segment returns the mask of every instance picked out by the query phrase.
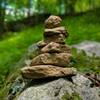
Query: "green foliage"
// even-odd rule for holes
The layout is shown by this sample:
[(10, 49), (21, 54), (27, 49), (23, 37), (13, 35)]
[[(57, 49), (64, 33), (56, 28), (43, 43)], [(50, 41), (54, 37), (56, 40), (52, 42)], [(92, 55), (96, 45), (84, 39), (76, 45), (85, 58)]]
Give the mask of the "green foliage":
[(90, 10), (92, 10), (96, 8), (100, 7), (100, 0), (76, 0), (75, 6), (73, 7), (75, 7), (75, 11), (78, 12), (84, 12)]
[(75, 16), (65, 17), (67, 18), (63, 20), (63, 25), (65, 25), (68, 30), (69, 34), (69, 36), (68, 40), (67, 40), (69, 44), (72, 44), (79, 43), (83, 40), (87, 40), (98, 41), (100, 42), (100, 27), (99, 29), (100, 25), (100, 18), (99, 20), (100, 12), (98, 8), (98, 11), (94, 11), (94, 14), (93, 12), (89, 12), (85, 14), (79, 16)]
[(75, 92), (71, 94), (67, 93), (66, 93), (62, 96), (61, 100), (82, 100), (78, 93)]
[[(42, 5), (44, 9), (44, 13), (45, 12), (53, 14), (55, 13), (56, 15), (58, 13), (57, 0), (41, 0), (41, 5)], [(52, 9), (51, 7), (52, 5)]]
[(14, 14), (8, 13), (10, 14), (5, 14), (5, 17), (6, 21), (9, 21), (21, 19), (26, 17), (27, 15), (27, 17), (31, 15), (29, 14), (33, 15), (41, 13), (44, 14), (59, 14), (57, 15), (66, 14), (72, 13), (71, 14), (79, 12), (85, 12), (89, 10), (94, 10), (92, 9), (99, 8), (100, 6), (100, 0), (1, 0), (6, 3), (6, 1), (8, 5), (6, 5), (5, 6), (6, 9), (6, 6), (10, 6), (12, 9), (12, 11), (10, 11)]
[[(26, 30), (19, 33), (21, 35), (18, 35), (18, 33), (8, 39), (5, 40), (0, 42), (0, 53), (1, 51), (0, 56), (0, 87), (2, 83), (3, 84), (5, 80), (6, 80), (8, 75), (11, 70), (13, 70), (14, 66), (16, 66), (16, 64), (21, 58), (27, 49), (29, 45), (36, 42), (40, 40), (41, 37), (42, 39), (42, 34), (40, 34), (42, 31), (41, 25), (34, 27), (34, 29), (26, 29)], [(38, 30), (39, 29), (41, 30)]]
[(99, 71), (100, 63), (100, 57), (96, 57), (94, 54), (92, 57), (86, 55), (85, 51), (83, 51), (83, 50), (78, 53), (77, 52), (77, 51), (74, 47), (72, 50), (73, 58), (71, 62), (70, 66), (75, 67), (80, 71), (86, 73), (90, 73), (88, 72), (92, 73), (91, 72), (95, 73), (100, 74), (100, 69)]

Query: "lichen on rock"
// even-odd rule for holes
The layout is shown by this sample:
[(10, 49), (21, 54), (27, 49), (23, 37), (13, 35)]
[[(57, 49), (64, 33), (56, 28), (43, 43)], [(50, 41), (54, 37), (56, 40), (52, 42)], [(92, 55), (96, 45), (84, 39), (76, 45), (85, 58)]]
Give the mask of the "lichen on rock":
[(82, 100), (82, 99), (78, 93), (74, 92), (72, 94), (66, 93), (62, 96), (61, 100)]

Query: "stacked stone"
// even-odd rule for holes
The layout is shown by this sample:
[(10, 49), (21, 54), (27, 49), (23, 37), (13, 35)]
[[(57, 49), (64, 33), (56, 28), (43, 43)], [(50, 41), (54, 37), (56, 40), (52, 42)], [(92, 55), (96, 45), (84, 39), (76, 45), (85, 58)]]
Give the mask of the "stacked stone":
[(72, 56), (71, 54), (71, 50), (65, 43), (66, 38), (68, 37), (68, 33), (65, 28), (66, 27), (61, 26), (61, 21), (62, 21), (60, 17), (56, 16), (53, 16), (53, 15), (49, 17), (45, 22), (45, 28), (43, 36), (44, 36), (44, 40), (37, 43), (37, 45), (39, 48), (40, 54), (34, 58), (32, 60), (30, 66), (27, 66), (21, 69), (22, 76), (25, 78), (32, 79), (36, 79), (50, 77), (58, 77), (70, 75), (74, 75), (76, 73), (76, 69), (74, 68), (67, 68), (67, 67), (70, 62)]

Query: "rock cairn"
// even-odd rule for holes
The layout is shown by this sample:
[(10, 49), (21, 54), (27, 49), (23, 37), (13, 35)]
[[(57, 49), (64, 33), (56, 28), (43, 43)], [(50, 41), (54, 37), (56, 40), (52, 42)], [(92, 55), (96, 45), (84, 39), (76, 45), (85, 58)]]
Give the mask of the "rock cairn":
[(39, 55), (32, 59), (32, 60), (29, 66), (27, 66), (21, 69), (21, 73), (24, 78), (29, 79), (35, 79), (51, 77), (59, 77), (71, 75), (75, 75), (76, 71), (76, 69), (74, 68), (68, 68), (68, 64), (69, 64), (72, 57), (71, 53), (71, 49), (65, 44), (65, 41), (68, 36), (68, 33), (66, 29), (64, 28), (66, 27), (61, 26), (61, 21), (62, 21), (60, 17), (56, 16), (53, 16), (53, 15), (49, 17), (45, 22), (45, 29), (43, 35), (44, 39), (41, 41), (37, 43), (38, 48), (39, 46), (39, 51), (40, 51)]

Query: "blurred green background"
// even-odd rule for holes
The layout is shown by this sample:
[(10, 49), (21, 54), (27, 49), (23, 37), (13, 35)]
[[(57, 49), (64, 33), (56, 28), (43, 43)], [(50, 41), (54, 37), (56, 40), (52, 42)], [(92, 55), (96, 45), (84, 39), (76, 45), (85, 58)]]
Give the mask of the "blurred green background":
[[(66, 42), (71, 45), (74, 44), (79, 43), (85, 40), (91, 40), (100, 42), (100, 0), (0, 0), (0, 87), (1, 89), (3, 85), (4, 86), (5, 81), (8, 77), (9, 73), (13, 71), (14, 67), (24, 54), (28, 47), (32, 44), (42, 39), (42, 35), (44, 28), (43, 23), (46, 18), (50, 15), (60, 15), (63, 20), (62, 25), (64, 25), (68, 30), (70, 35), (68, 39)], [(89, 65), (82, 64), (84, 63), (86, 58), (82, 54), (82, 61), (80, 61), (80, 65), (77, 66), (79, 67), (84, 66), (88, 67), (94, 65), (94, 68), (92, 68), (93, 72), (97, 66), (99, 69), (100, 65), (99, 63), (100, 59), (99, 58), (95, 60), (94, 57)]]

